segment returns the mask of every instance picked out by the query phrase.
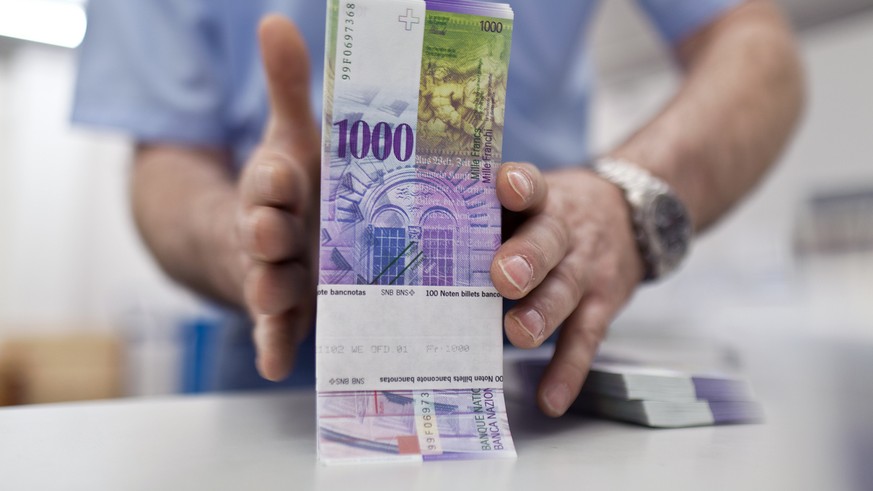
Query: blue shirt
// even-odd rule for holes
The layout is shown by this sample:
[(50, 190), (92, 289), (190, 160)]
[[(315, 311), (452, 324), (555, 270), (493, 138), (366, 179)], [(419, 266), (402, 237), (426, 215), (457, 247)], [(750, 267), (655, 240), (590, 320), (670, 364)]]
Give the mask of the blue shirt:
[[(307, 0), (90, 0), (88, 7), (88, 31), (80, 52), (78, 80), (73, 111), (73, 121), (121, 130), (137, 141), (227, 147), (232, 149), (236, 165), (241, 167), (261, 136), (268, 113), (268, 101), (256, 33), (258, 21), (267, 12), (282, 12), (296, 23), (309, 47), (312, 67), (312, 106), (320, 114), (322, 99), (325, 1)], [(591, 71), (586, 55), (588, 34), (599, 0), (509, 0), (515, 15), (504, 130), (504, 160), (529, 161), (546, 168), (581, 164), (589, 158), (586, 142)], [(675, 45), (742, 0), (637, 0), (667, 42)], [(257, 385), (251, 344), (247, 329), (228, 329), (220, 371), (229, 374), (219, 387), (234, 388)], [(312, 381), (313, 373), (312, 341), (302, 350), (294, 382)]]
[[(257, 21), (267, 12), (282, 12), (297, 24), (310, 49), (312, 66), (312, 102), (316, 112), (321, 112), (322, 96), (325, 2), (310, 0), (91, 0), (88, 5), (88, 31), (81, 49), (73, 121), (123, 130), (137, 141), (226, 146), (233, 149), (237, 164), (241, 166), (260, 138), (267, 115), (267, 97), (256, 34)], [(586, 140), (591, 69), (586, 57), (588, 33), (598, 0), (510, 0), (515, 16), (505, 121), (504, 158), (509, 161), (529, 161), (546, 168), (578, 164), (588, 159)], [(675, 44), (741, 0), (637, 0), (667, 41)]]

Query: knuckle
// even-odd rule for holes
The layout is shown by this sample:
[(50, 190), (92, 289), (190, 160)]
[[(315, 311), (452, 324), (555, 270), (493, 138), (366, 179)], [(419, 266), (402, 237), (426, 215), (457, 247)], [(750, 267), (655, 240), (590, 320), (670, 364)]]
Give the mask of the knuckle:
[(272, 260), (277, 258), (283, 248), (283, 245), (288, 243), (285, 224), (278, 210), (273, 209), (271, 210), (264, 210), (259, 231), (259, 239), (262, 246), (260, 250), (267, 260)]
[(542, 275), (556, 265), (566, 252), (567, 232), (562, 222), (556, 218), (548, 215), (540, 215), (523, 236), (520, 246), (524, 255), (531, 257), (534, 269)]
[(279, 150), (273, 146), (265, 145), (258, 149), (255, 159), (261, 165), (270, 165), (276, 167), (285, 167), (290, 159), (287, 153)]
[[(285, 204), (295, 199), (296, 195), (303, 191), (300, 183), (301, 179), (299, 175), (300, 169), (295, 165), (291, 156), (279, 150), (270, 148), (265, 148), (258, 151), (253, 172), (256, 189), (268, 203)], [(265, 179), (268, 183), (263, 182)]]
[(548, 269), (551, 262), (552, 253), (548, 249), (546, 245), (536, 236), (530, 236), (523, 239), (520, 249), (522, 249), (521, 256), (529, 258), (533, 272), (534, 278), (541, 278)]
[(299, 225), (292, 216), (281, 210), (274, 208), (263, 206), (255, 209), (252, 213), (246, 244), (246, 248), (253, 259), (264, 262), (277, 263), (293, 257), (300, 252), (299, 233)]
[(288, 199), (293, 188), (294, 177), (292, 167), (282, 164), (284, 165), (272, 165), (272, 184), (275, 194), (272, 198), (278, 201), (283, 201)]
[(543, 214), (541, 220), (541, 225), (545, 230), (544, 236), (551, 238), (554, 242), (554, 246), (556, 250), (565, 251), (569, 242), (569, 233), (564, 221), (553, 215), (549, 214)]
[(251, 246), (252, 252), (259, 255), (263, 255), (268, 247), (267, 243), (270, 237), (270, 232), (271, 226), (269, 213), (260, 207), (253, 212), (250, 224), (251, 229), (250, 234)]
[(263, 297), (263, 293), (265, 289), (265, 280), (262, 267), (258, 266), (254, 266), (249, 272), (245, 279), (244, 290), (244, 296), (248, 307), (258, 313), (262, 313)]
[(559, 359), (554, 360), (555, 368), (563, 372), (568, 373), (575, 379), (574, 384), (580, 387), (582, 383), (587, 375), (589, 367), (587, 363), (575, 356), (566, 356)]
[(550, 332), (559, 326), (577, 308), (581, 294), (581, 289), (578, 283), (569, 275), (565, 272), (555, 272), (550, 273), (547, 289), (541, 289), (525, 298), (523, 308), (536, 310), (543, 319), (547, 330)]
[(575, 308), (582, 297), (584, 292), (582, 282), (567, 268), (559, 268), (550, 273), (554, 276), (554, 280), (561, 286), (560, 290), (564, 293), (566, 308), (568, 312)]
[(599, 320), (596, 322), (580, 322), (576, 324), (575, 329), (579, 337), (579, 341), (585, 346), (589, 353), (595, 353), (599, 346), (606, 332), (608, 326), (608, 322), (600, 322)]
[(262, 261), (269, 261), (275, 240), (275, 226), (273, 222), (273, 217), (268, 208), (261, 207), (255, 209), (252, 213), (249, 219), (249, 225), (248, 236), (245, 244), (249, 253), (254, 259)]

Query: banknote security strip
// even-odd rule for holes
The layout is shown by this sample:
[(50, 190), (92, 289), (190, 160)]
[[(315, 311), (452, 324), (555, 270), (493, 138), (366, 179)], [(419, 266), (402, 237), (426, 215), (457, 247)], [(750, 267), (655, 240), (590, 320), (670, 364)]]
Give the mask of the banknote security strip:
[(323, 463), (515, 457), (502, 390), (502, 300), (490, 281), (490, 264), (501, 240), (500, 208), (495, 189), (496, 172), (501, 160), (506, 84), (514, 13), (508, 5), (459, 0), (329, 0), (327, 18), (322, 166), (320, 259), (316, 337), (319, 455)]

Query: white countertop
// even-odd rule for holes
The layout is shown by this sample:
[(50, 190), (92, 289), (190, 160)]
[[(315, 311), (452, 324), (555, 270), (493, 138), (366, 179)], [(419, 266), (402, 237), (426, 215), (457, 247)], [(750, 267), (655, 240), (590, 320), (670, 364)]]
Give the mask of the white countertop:
[(552, 421), (529, 409), (510, 403), (510, 419), (518, 454), (517, 461), (430, 462), (423, 464), (386, 464), (328, 467), (316, 462), (314, 393), (303, 391), (177, 397), (23, 407), (0, 410), (0, 490), (259, 489), (305, 490), (312, 489), (490, 489), (550, 490), (577, 489), (825, 489), (810, 476), (825, 479), (818, 471), (813, 472), (784, 450), (790, 445), (772, 424), (658, 430), (573, 416)]

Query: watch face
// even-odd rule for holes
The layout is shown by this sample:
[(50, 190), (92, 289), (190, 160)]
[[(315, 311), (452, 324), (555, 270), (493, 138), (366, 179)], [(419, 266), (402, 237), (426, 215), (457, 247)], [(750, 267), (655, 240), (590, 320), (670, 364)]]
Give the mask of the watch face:
[(685, 207), (671, 195), (660, 195), (655, 198), (653, 209), (655, 231), (663, 251), (664, 258), (669, 262), (678, 262), (685, 254), (688, 248), (691, 234), (691, 226)]

